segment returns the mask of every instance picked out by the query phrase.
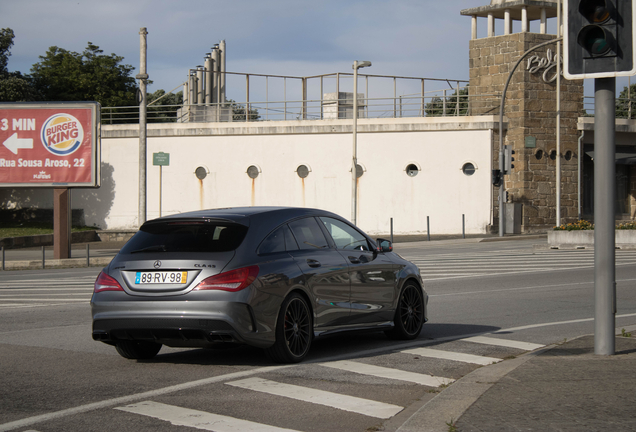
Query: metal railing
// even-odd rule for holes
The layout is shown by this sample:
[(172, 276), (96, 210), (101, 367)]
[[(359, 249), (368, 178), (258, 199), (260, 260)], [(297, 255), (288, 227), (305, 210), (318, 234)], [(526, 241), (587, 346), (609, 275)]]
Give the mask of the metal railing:
[[(632, 119), (636, 118), (636, 98), (616, 98), (616, 119)], [(594, 96), (584, 96), (583, 112), (580, 116), (590, 117), (594, 117)]]
[[(336, 118), (351, 118), (353, 102), (353, 73), (337, 73), (305, 77), (267, 75), (225, 72), (227, 95), (244, 93), (244, 98), (218, 103), (204, 103), (198, 98), (193, 99), (192, 94), (188, 93), (183, 105), (161, 105), (152, 101), (148, 104), (147, 113), (148, 122), (184, 122), (219, 121), (223, 122), (281, 120), (302, 120)], [(387, 118), (457, 115), (466, 115), (471, 111), (467, 87), (468, 81), (439, 79), (358, 74), (359, 81), (363, 81), (358, 94), (361, 118)], [(102, 107), (102, 122), (106, 124), (135, 123), (139, 118), (139, 108), (135, 106), (122, 107)]]
[[(320, 99), (238, 102), (211, 104), (165, 105), (147, 107), (147, 123), (229, 122), (351, 119), (353, 112), (353, 99), (347, 97), (339, 99)], [(455, 94), (449, 95), (447, 91), (442, 91), (432, 94), (422, 95), (403, 95), (393, 98), (358, 98), (358, 118), (397, 118), (420, 117), (460, 116), (473, 115), (473, 112), (493, 115), (498, 113), (499, 95), (481, 95)], [(128, 106), (126, 107), (102, 107), (102, 124), (116, 124), (137, 123), (139, 118), (139, 106)]]

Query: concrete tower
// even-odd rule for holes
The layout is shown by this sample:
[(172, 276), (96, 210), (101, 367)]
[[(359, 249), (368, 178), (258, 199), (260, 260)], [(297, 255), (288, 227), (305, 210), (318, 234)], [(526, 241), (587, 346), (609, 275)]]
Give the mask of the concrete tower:
[[(511, 145), (514, 151), (514, 167), (505, 180), (509, 203), (520, 204), (521, 232), (545, 231), (556, 224), (557, 157), (561, 162), (561, 224), (575, 221), (578, 216), (578, 146), (577, 120), (583, 113), (583, 80), (569, 81), (562, 78), (560, 96), (561, 131), (560, 154), (557, 154), (556, 136), (557, 100), (556, 71), (556, 43), (539, 49), (528, 55), (515, 71), (507, 91), (505, 107), (505, 144)], [(461, 15), (472, 16), (472, 39), (469, 46), (469, 59), (470, 79), (469, 92), (472, 115), (491, 115), (499, 113), (501, 95), (510, 72), (521, 56), (529, 49), (544, 42), (556, 39), (556, 35), (547, 34), (547, 19), (557, 17), (557, 3), (549, 1), (519, 0), (492, 0), (490, 5), (461, 11)], [(487, 37), (477, 37), (477, 18), (487, 18)], [(493, 149), (493, 166), (498, 167), (499, 142), (496, 136)], [(496, 20), (503, 20), (503, 35), (495, 35)], [(530, 32), (531, 21), (539, 21), (539, 33)], [(495, 216), (498, 212), (497, 193), (494, 193)], [(512, 32), (515, 20), (521, 23), (516, 25), (518, 32)]]

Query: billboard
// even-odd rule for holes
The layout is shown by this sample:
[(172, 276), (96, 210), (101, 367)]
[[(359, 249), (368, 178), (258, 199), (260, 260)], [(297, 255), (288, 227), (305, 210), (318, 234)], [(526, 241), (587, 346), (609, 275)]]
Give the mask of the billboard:
[(0, 187), (99, 187), (101, 154), (100, 147), (100, 106), (97, 102), (59, 103), (0, 103)]

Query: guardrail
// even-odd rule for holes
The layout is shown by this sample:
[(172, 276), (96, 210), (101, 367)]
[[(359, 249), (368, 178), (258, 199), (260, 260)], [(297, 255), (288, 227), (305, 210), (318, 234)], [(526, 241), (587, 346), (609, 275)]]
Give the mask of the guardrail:
[[(233, 102), (206, 104), (169, 105), (147, 106), (147, 123), (178, 122), (229, 122), (350, 119), (353, 113), (352, 97), (348, 99), (334, 99), (267, 101)], [(487, 95), (447, 94), (443, 91), (436, 95), (406, 95), (393, 98), (358, 98), (358, 118), (397, 118), (420, 117), (461, 116), (473, 115), (473, 106), (479, 106), (479, 112), (487, 112), (492, 115), (498, 113), (499, 95)], [(102, 107), (102, 124), (112, 124), (138, 123), (139, 119), (139, 106), (126, 106), (124, 107)]]
[[(616, 119), (632, 119), (636, 118), (636, 98), (616, 98)], [(593, 117), (594, 115), (594, 96), (584, 96), (584, 107), (582, 116)]]

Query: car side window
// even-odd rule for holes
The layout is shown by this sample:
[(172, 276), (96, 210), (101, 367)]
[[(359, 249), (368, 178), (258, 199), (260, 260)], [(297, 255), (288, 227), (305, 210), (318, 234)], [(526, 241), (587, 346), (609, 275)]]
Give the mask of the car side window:
[(329, 247), (326, 239), (315, 218), (311, 217), (297, 220), (288, 224), (296, 240), (300, 250), (329, 248)]
[(298, 250), (298, 246), (287, 225), (283, 225), (274, 231), (262, 241), (257, 253), (260, 255), (294, 250)]
[(349, 225), (339, 220), (327, 217), (321, 217), (319, 218), (332, 237), (338, 249), (345, 250), (358, 250), (369, 251), (370, 249), (367, 239), (358, 231)]

